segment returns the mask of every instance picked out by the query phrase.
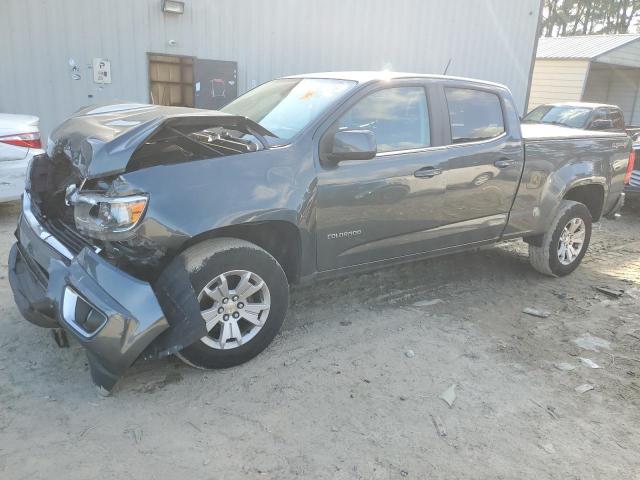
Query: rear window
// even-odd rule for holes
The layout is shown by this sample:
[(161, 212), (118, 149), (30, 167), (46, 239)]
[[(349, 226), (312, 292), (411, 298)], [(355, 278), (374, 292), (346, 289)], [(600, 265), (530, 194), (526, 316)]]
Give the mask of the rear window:
[(562, 106), (542, 105), (528, 113), (524, 118), (522, 123), (540, 123), (558, 125), (574, 128), (584, 128), (591, 114), (592, 109), (583, 107)]
[(499, 97), (495, 94), (488, 92), (473, 89), (457, 88), (445, 88), (446, 99), (448, 106), (450, 121), (452, 143), (457, 144), (490, 139), (500, 136), (505, 130), (501, 103)]
[(625, 128), (625, 124), (623, 115), (621, 111), (616, 109), (611, 109), (610, 112), (610, 117), (612, 121), (613, 128), (624, 130)]

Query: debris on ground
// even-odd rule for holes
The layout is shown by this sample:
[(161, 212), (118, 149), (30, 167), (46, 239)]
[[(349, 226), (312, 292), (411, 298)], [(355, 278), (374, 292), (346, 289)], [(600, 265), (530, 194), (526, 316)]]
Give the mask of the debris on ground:
[(582, 394), (594, 389), (594, 386), (590, 384), (585, 384), (575, 387), (575, 391), (578, 393)]
[(547, 412), (552, 419), (557, 420), (560, 418), (557, 412), (556, 413), (556, 408), (550, 405), (549, 405), (545, 408), (541, 403), (533, 399), (529, 400), (534, 404)]
[(588, 367), (593, 369), (597, 369), (601, 368), (600, 366), (590, 359), (581, 357), (578, 358), (582, 361), (583, 365), (584, 364)]
[(562, 300), (573, 299), (574, 299), (574, 297), (567, 294), (568, 293), (563, 292), (553, 291), (552, 293), (558, 298)]
[(576, 366), (569, 363), (564, 362), (560, 362), (553, 365), (559, 370), (564, 371), (570, 371), (575, 370)]
[(596, 286), (595, 289), (600, 292), (610, 297), (615, 298), (619, 298), (623, 296), (625, 290), (608, 288), (609, 287)]
[(445, 302), (441, 299), (437, 298), (436, 299), (420, 301), (413, 303), (413, 306), (418, 307), (425, 307), (434, 305), (439, 304)]
[(529, 307), (526, 308), (522, 310), (522, 312), (527, 314), (533, 316), (541, 318), (546, 318), (550, 316), (551, 314), (550, 312), (533, 308)]
[(410, 349), (405, 352), (405, 355), (407, 358), (411, 358), (415, 357), (415, 354), (413, 350)]
[(102, 386), (96, 386), (96, 391), (100, 397), (105, 398), (111, 396), (111, 391), (106, 389)]
[(142, 440), (143, 436), (143, 429), (137, 426), (135, 426), (125, 429), (124, 433), (131, 436), (135, 444), (139, 444)]
[(202, 431), (197, 425), (190, 421), (187, 421), (185, 422), (197, 431), (201, 433), (202, 433)]
[(69, 343), (68, 338), (65, 331), (63, 329), (59, 328), (56, 328), (52, 329), (52, 335), (54, 339), (55, 342), (59, 348), (69, 348)]
[(606, 349), (610, 349), (610, 342), (601, 338), (593, 336), (588, 333), (572, 341), (578, 346), (583, 349), (598, 352), (600, 348)]
[(444, 425), (442, 421), (439, 417), (432, 415), (431, 414), (431, 418), (435, 428), (439, 436), (443, 437), (447, 436), (447, 433)]
[(441, 395), (440, 398), (446, 402), (449, 406), (451, 408), (452, 408), (454, 403), (455, 403), (457, 397), (456, 396), (455, 389), (457, 385), (456, 384), (452, 384)]
[(353, 323), (352, 322), (347, 320), (343, 320), (338, 323), (342, 326), (349, 326)]
[(296, 363), (297, 362), (297, 358), (288, 358), (283, 361), (283, 366), (287, 367), (292, 365)]
[(560, 417), (557, 412), (555, 407), (554, 407), (550, 405), (548, 407), (547, 405), (546, 411), (549, 415), (549, 416), (555, 420), (558, 420)]
[(552, 443), (545, 443), (547, 444), (542, 444), (540, 445), (543, 450), (549, 454), (555, 454), (556, 452), (554, 447)]

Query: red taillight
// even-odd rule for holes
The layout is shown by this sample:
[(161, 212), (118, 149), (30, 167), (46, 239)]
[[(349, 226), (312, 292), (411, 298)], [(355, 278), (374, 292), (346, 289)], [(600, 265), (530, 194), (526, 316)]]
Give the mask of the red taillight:
[(625, 185), (630, 183), (630, 179), (632, 174), (633, 169), (634, 171), (635, 157), (635, 151), (636, 150), (632, 149), (630, 154), (627, 168), (626, 173), (624, 179), (624, 183)]
[(32, 132), (30, 133), (24, 133), (5, 136), (0, 136), (0, 142), (11, 145), (20, 147), (29, 148), (40, 149), (41, 145), (40, 132)]

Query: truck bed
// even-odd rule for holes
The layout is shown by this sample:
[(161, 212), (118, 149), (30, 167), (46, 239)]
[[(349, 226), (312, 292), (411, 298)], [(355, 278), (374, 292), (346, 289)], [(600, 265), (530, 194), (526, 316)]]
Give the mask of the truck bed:
[(505, 234), (520, 235), (527, 230), (533, 233), (541, 233), (546, 231), (560, 201), (564, 197), (566, 192), (577, 186), (583, 187), (583, 203), (589, 205), (590, 199), (594, 199), (593, 216), (596, 221), (602, 215), (606, 215), (616, 207), (623, 189), (623, 180), (629, 159), (631, 148), (631, 139), (623, 132), (590, 131), (546, 124), (522, 124), (521, 129), (525, 150), (525, 161), (519, 188), (513, 204)]
[(622, 132), (594, 131), (547, 124), (524, 123), (520, 125), (524, 141), (549, 140), (554, 140), (576, 139), (583, 138), (588, 139), (610, 137), (616, 137), (627, 138), (626, 134)]

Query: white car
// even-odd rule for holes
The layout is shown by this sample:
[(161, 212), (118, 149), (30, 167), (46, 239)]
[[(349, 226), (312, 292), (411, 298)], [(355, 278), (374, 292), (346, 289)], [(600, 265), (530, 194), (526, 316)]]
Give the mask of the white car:
[(18, 199), (23, 191), (26, 172), (29, 161), (35, 155), (43, 153), (38, 125), (39, 121), (38, 117), (29, 115), (21, 115), (0, 113), (0, 203)]

